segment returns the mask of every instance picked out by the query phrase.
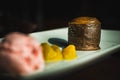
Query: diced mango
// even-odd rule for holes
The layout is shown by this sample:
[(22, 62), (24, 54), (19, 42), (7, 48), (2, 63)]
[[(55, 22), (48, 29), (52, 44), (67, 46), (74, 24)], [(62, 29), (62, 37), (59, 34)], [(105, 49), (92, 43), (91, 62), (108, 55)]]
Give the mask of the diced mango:
[(76, 58), (77, 57), (76, 50), (74, 45), (68, 45), (67, 47), (63, 49), (62, 54), (63, 54), (63, 58), (66, 60), (71, 60)]
[(56, 53), (57, 53), (56, 58), (56, 59), (61, 60), (63, 59), (63, 56), (59, 46), (55, 45), (53, 45), (51, 46)]
[(48, 62), (54, 62), (59, 61), (64, 59), (67, 60), (71, 60), (76, 58), (77, 57), (76, 50), (74, 45), (69, 45), (65, 48), (62, 50), (60, 50), (60, 47), (56, 45), (50, 45), (47, 43), (42, 43), (41, 45), (43, 49), (43, 53), (45, 61)]
[(58, 46), (55, 45), (51, 46), (47, 43), (42, 43), (41, 45), (43, 49), (43, 53), (45, 61), (48, 62), (58, 61), (63, 59), (62, 56), (62, 54)]
[(54, 59), (54, 58), (56, 55), (57, 54), (51, 47), (48, 43), (43, 43), (40, 45), (42, 45), (44, 56), (45, 60), (47, 60)]

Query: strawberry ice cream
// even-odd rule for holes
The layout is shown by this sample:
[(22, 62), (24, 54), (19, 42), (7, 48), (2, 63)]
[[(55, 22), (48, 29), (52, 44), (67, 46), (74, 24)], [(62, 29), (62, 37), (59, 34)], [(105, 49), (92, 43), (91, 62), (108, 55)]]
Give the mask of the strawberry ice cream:
[(42, 71), (44, 68), (44, 61), (42, 51), (42, 49), (39, 43), (33, 38), (29, 36), (22, 33), (16, 32), (12, 32), (14, 33), (11, 33), (5, 36), (1, 43), (0, 44), (0, 71), (8, 73), (14, 76), (21, 75), (26, 75), (31, 73), (37, 70), (38, 70)]

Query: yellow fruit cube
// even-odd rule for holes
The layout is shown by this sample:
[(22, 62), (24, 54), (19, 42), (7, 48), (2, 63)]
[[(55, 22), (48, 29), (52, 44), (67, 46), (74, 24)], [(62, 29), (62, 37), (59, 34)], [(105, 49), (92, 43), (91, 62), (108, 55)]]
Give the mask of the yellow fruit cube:
[(53, 45), (51, 46), (56, 53), (57, 53), (56, 58), (56, 59), (61, 60), (63, 59), (63, 56), (59, 46), (55, 45)]
[(45, 61), (48, 62), (59, 61), (63, 59), (62, 54), (58, 46), (54, 45), (51, 46), (47, 43), (42, 43), (41, 45), (43, 49), (43, 53)]
[(63, 49), (62, 54), (63, 54), (63, 58), (66, 60), (71, 60), (76, 58), (77, 57), (76, 50), (74, 45), (68, 45), (67, 47)]

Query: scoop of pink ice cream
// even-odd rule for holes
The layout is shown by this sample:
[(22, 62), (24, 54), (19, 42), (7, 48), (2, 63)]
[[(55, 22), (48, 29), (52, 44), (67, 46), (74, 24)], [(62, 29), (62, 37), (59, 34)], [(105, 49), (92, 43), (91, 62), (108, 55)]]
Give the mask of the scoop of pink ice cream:
[(42, 49), (39, 43), (33, 38), (29, 36), (22, 33), (16, 32), (12, 32), (14, 33), (11, 33), (5, 36), (5, 37), (0, 44), (0, 71), (6, 72), (12, 75), (24, 75), (29, 74), (37, 70), (38, 70), (42, 71), (44, 68), (44, 61), (42, 51)]

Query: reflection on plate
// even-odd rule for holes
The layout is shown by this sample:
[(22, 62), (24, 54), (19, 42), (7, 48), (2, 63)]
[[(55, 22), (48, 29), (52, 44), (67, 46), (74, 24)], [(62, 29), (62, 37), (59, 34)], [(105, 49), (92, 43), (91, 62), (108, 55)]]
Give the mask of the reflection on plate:
[[(95, 63), (100, 60), (105, 58), (105, 57), (109, 56), (113, 53), (119, 50), (120, 50), (120, 36), (119, 38), (120, 31), (104, 30), (102, 30), (101, 41), (100, 45), (101, 49), (100, 50), (92, 51), (77, 51), (77, 55), (78, 55), (77, 59), (69, 61), (61, 60), (63, 61), (51, 63), (46, 63), (45, 70), (43, 72), (39, 72), (39, 70), (29, 75), (23, 76), (22, 75), (21, 79), (26, 79), (30, 80), (28, 79), (40, 78), (50, 76), (54, 76), (58, 74), (59, 75), (63, 73), (73, 72), (72, 71), (72, 70), (79, 69), (81, 69), (87, 66)], [(40, 43), (44, 42), (48, 42), (49, 44), (49, 40), (55, 38), (62, 39), (66, 41), (67, 41), (68, 35), (67, 36), (68, 32), (68, 28), (63, 28), (61, 29), (56, 29), (47, 31), (37, 32), (30, 34), (30, 36), (32, 36), (37, 39)], [(64, 41), (62, 43), (66, 44), (64, 42)]]

